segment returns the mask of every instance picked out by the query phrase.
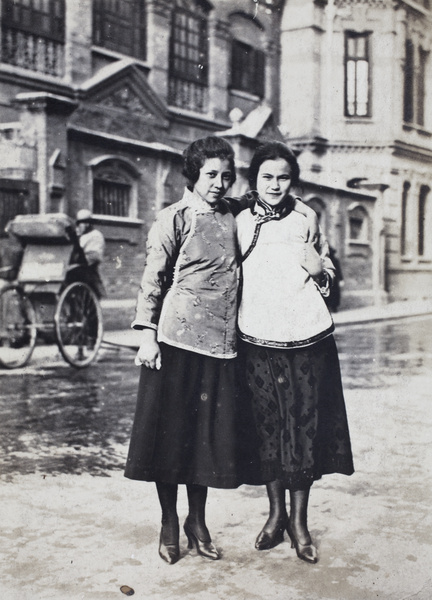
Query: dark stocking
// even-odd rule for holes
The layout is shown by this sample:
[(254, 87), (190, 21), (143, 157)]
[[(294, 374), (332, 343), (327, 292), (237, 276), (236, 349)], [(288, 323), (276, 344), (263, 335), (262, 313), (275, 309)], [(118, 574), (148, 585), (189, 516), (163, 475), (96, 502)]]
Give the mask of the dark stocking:
[(269, 516), (263, 530), (270, 533), (281, 527), (282, 522), (286, 520), (287, 516), (285, 500), (285, 489), (280, 481), (276, 480), (266, 485), (270, 508)]
[(189, 507), (189, 511), (187, 519), (192, 530), (199, 539), (203, 542), (208, 542), (211, 540), (210, 535), (205, 522), (205, 512), (207, 496), (207, 487), (192, 484), (187, 486), (187, 491)]
[(296, 538), (300, 544), (311, 544), (311, 539), (307, 525), (307, 513), (310, 488), (303, 490), (290, 491), (290, 503), (291, 507), (290, 512), (290, 521), (291, 527)]
[(156, 483), (157, 491), (162, 512), (162, 532), (161, 534), (163, 543), (166, 545), (178, 543), (179, 535), (179, 527), (177, 511), (177, 484)]

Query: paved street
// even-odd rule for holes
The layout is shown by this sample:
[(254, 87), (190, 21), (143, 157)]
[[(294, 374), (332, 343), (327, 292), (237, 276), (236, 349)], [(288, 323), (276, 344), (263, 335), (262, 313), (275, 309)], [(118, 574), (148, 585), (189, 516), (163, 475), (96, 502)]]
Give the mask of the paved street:
[[(209, 562), (187, 550), (184, 535), (181, 539), (182, 559), (174, 566), (165, 565), (157, 555), (160, 516), (153, 484), (127, 481), (122, 474), (133, 415), (138, 375), (130, 349), (105, 346), (97, 363), (79, 372), (64, 364), (53, 349), (37, 348), (29, 368), (13, 371), (1, 371), (0, 472), (0, 499), (2, 511), (0, 598), (10, 600), (74, 600), (92, 598), (107, 600), (124, 597), (119, 587), (126, 584), (134, 589), (136, 598), (155, 600), (170, 599), (297, 600), (431, 600), (432, 522), (430, 511), (432, 484), (431, 460), (432, 316), (426, 316), (394, 321), (337, 327), (337, 334), (357, 473), (349, 478), (338, 475), (326, 476), (312, 487), (309, 524), (321, 558), (316, 566), (300, 562), (287, 541), (271, 551), (256, 552), (253, 543), (266, 518), (267, 502), (264, 488), (243, 486), (237, 490), (209, 490), (208, 522), (214, 541), (224, 554), (221, 562)], [(187, 513), (184, 489), (179, 490), (179, 512), (182, 518)]]

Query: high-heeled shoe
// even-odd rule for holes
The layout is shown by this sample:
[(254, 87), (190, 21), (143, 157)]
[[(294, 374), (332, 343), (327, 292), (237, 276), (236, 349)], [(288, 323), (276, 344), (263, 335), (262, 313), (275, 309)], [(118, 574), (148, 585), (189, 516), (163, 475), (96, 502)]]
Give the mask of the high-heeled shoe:
[(291, 541), (291, 548), (295, 548), (298, 558), (304, 561), (309, 563), (314, 564), (318, 562), (317, 549), (312, 543), (308, 544), (301, 544), (295, 536), (290, 523), (289, 519), (287, 519), (286, 524), (286, 529)]
[(272, 532), (268, 532), (263, 529), (256, 538), (255, 547), (258, 551), (270, 549), (278, 545), (283, 542), (284, 538), (284, 531), (286, 528), (285, 520), (279, 521), (277, 526)]
[(161, 558), (169, 564), (174, 564), (179, 560), (180, 556), (179, 544), (178, 542), (170, 544), (165, 544), (163, 541), (163, 535), (161, 529), (159, 544), (159, 554)]
[(197, 536), (192, 530), (187, 518), (184, 524), (184, 531), (187, 537), (188, 541), (188, 548), (191, 549), (195, 546), (197, 553), (203, 556), (212, 560), (216, 560), (220, 559), (220, 555), (213, 543), (212, 544), (211, 540), (203, 542)]

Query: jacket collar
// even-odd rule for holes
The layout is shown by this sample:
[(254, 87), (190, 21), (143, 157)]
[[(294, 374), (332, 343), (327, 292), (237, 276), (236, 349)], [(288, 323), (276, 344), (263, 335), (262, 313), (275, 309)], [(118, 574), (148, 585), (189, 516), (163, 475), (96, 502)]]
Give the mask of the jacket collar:
[(253, 191), (249, 193), (254, 198), (254, 203), (251, 207), (251, 212), (256, 216), (258, 220), (266, 221), (273, 220), (280, 220), (289, 215), (293, 210), (295, 203), (295, 198), (289, 194), (276, 206), (272, 206), (261, 199), (256, 191)]
[(207, 202), (198, 194), (186, 186), (183, 196), (182, 200), (198, 214), (218, 212), (225, 213), (229, 211), (227, 203), (222, 199), (218, 200), (215, 204), (212, 205)]

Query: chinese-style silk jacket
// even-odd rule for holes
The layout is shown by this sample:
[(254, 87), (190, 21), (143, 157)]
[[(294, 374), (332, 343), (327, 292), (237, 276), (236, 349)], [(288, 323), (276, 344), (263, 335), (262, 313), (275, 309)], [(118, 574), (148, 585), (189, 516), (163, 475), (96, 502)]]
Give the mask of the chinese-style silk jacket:
[(135, 319), (132, 324), (134, 329), (152, 328), (157, 330), (157, 340), (174, 346), (218, 358), (234, 358), (236, 354), (236, 321), (238, 281), (237, 268), (238, 247), (236, 237), (236, 221), (224, 199), (212, 206), (195, 193), (186, 188), (182, 200), (162, 210), (158, 215), (148, 234), (146, 263), (137, 302)]

